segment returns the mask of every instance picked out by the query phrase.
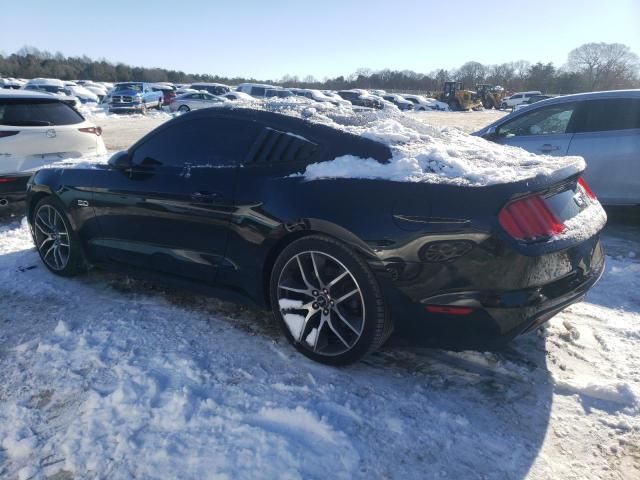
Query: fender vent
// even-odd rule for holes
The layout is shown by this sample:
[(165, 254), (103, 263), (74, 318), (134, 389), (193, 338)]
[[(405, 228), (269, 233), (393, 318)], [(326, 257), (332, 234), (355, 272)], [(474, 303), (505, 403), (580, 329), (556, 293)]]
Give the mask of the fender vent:
[(318, 144), (312, 142), (300, 136), (266, 127), (260, 134), (252, 146), (248, 155), (248, 163), (255, 164), (290, 163), (311, 163), (318, 149)]

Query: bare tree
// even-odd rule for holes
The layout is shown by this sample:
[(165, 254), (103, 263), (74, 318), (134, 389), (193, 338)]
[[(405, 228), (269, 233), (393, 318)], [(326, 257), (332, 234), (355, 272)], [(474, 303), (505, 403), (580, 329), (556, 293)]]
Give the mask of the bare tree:
[(456, 72), (456, 80), (461, 81), (466, 88), (474, 89), (476, 84), (484, 82), (486, 75), (486, 67), (480, 63), (473, 60), (462, 65)]
[(637, 54), (633, 53), (628, 46), (617, 43), (608, 44), (602, 43), (587, 43), (571, 51), (568, 56), (567, 67), (568, 71), (582, 74), (590, 90), (605, 90), (615, 88), (621, 88), (631, 85), (637, 79), (640, 66), (640, 60)]

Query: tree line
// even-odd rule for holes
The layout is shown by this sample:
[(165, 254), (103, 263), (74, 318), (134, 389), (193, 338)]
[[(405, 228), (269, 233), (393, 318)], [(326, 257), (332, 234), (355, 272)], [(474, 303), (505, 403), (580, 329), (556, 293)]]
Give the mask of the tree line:
[[(386, 69), (374, 72), (368, 69), (361, 69), (350, 75), (318, 80), (312, 76), (302, 77), (287, 75), (280, 79), (259, 81), (291, 87), (330, 89), (334, 90), (356, 88), (411, 92), (434, 92), (442, 89), (445, 80), (461, 81), (465, 88), (474, 89), (477, 84), (499, 85), (509, 91), (534, 90), (560, 94), (640, 87), (640, 59), (628, 46), (616, 43), (587, 43), (571, 51), (565, 64), (559, 68), (551, 63), (530, 63), (523, 60), (493, 65), (487, 65), (474, 61), (467, 62), (458, 68), (450, 70), (440, 69), (424, 74), (408, 70), (401, 71)], [(170, 82), (175, 83), (216, 82), (234, 85), (245, 82), (257, 82), (254, 78), (232, 78), (211, 74), (194, 74), (160, 68), (135, 67), (120, 63), (112, 63), (104, 59), (94, 60), (86, 56), (78, 57), (66, 57), (60, 52), (54, 54), (31, 47), (24, 47), (17, 52), (8, 56), (0, 55), (0, 76), (22, 78), (48, 77), (66, 80), (83, 79), (112, 82), (122, 81)]]

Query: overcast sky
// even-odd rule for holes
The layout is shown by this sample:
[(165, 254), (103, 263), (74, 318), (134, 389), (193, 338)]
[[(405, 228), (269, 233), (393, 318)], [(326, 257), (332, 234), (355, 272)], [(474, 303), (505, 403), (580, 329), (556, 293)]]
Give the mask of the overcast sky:
[(485, 1), (325, 0), (321, 2), (285, 0), (201, 1), (90, 1), (0, 0), (0, 52), (9, 54), (26, 45), (66, 55), (81, 55), (139, 66), (171, 68), (188, 72), (276, 79), (286, 74), (302, 76), (310, 74), (320, 79), (328, 76), (347, 75), (363, 67), (373, 69), (409, 69), (425, 73), (440, 67), (451, 68), (470, 60), (491, 64), (522, 59), (562, 65), (571, 49), (588, 42), (617, 42), (627, 44), (640, 55), (640, 0), (589, 0)]

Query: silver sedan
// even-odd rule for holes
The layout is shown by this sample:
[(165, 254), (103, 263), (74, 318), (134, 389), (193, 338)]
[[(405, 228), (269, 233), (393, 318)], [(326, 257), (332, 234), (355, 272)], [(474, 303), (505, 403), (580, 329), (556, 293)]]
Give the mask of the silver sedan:
[(194, 93), (187, 93), (177, 96), (170, 105), (170, 109), (173, 113), (177, 111), (186, 113), (192, 110), (220, 105), (228, 100), (226, 100), (206, 92), (196, 92)]
[(511, 113), (474, 134), (501, 144), (520, 147), (532, 153), (560, 156), (574, 155), (583, 157), (588, 165), (584, 177), (603, 205), (640, 205), (640, 89), (587, 93), (557, 97), (538, 102)]

